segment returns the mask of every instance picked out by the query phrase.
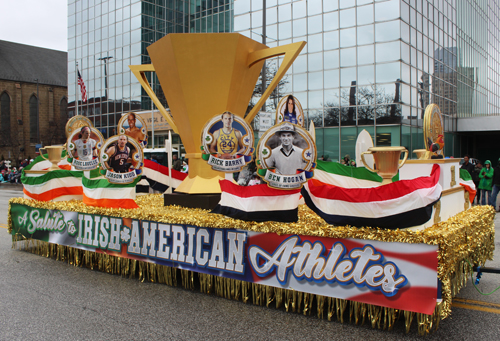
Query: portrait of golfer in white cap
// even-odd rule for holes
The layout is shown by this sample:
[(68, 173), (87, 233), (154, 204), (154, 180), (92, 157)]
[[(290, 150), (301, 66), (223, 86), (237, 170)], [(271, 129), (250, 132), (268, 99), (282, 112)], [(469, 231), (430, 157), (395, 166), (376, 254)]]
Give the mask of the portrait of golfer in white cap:
[[(278, 174), (287, 175), (295, 175), (298, 169), (305, 169), (309, 162), (305, 160), (303, 155), (304, 149), (299, 147), (299, 141), (302, 145), (308, 143), (297, 133), (294, 125), (289, 123), (282, 123), (274, 135), (278, 138), (279, 144), (277, 147), (273, 148), (269, 157), (265, 159), (265, 164), (266, 168), (275, 168), (275, 172)], [(271, 143), (268, 144), (271, 148)]]

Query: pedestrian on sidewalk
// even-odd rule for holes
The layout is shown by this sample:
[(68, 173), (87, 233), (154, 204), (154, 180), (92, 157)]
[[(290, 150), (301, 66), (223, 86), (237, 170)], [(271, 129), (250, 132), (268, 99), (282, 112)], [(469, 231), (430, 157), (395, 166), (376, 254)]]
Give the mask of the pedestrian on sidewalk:
[(172, 164), (173, 162), (172, 168), (177, 171), (181, 171), (182, 169), (182, 165), (181, 161), (178, 157), (177, 154), (173, 154), (172, 159)]
[(491, 201), (491, 193), (492, 189), (493, 175), (494, 171), (489, 160), (485, 160), (485, 167), (483, 167), (479, 175), (480, 180), (479, 184), (479, 188), (481, 192), (481, 205), (486, 205), (486, 201), (487, 199), (489, 204)]
[(475, 168), (473, 164), (469, 162), (470, 160), (470, 156), (468, 155), (466, 155), (462, 158), (464, 159), (464, 163), (462, 164), (461, 169), (464, 169), (468, 171), (471, 177), (473, 177), (474, 170)]
[(497, 209), (497, 205), (496, 200), (497, 202), (497, 196), (500, 191), (500, 159), (499, 157), (497, 166), (494, 168), (492, 193), (491, 196), (491, 204), (498, 213), (499, 209)]
[(479, 180), (480, 182), (479, 175), (483, 167), (481, 162), (480, 161), (476, 161), (478, 162), (475, 164), (473, 175), (472, 173), (472, 178), (477, 190), (477, 192), (475, 198), (474, 197), (475, 204), (479, 205), (480, 204), (481, 192), (479, 189)]

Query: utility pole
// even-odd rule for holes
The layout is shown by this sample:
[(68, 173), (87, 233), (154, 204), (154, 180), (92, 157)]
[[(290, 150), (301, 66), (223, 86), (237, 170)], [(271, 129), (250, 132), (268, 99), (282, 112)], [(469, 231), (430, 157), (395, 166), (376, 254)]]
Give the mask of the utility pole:
[(78, 103), (79, 99), (77, 98), (79, 97), (78, 93), (78, 61), (75, 61), (76, 67), (76, 72), (75, 74), (76, 78), (75, 89), (75, 104), (76, 116), (78, 116), (79, 115), (78, 110), (79, 112)]

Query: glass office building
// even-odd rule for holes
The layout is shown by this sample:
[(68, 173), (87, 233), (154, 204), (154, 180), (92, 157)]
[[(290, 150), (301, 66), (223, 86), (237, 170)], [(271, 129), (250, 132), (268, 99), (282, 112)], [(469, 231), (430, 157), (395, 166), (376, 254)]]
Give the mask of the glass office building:
[[(233, 30), (233, 0), (143, 0), (68, 0), (68, 94), (69, 98), (68, 111), (70, 117), (76, 114), (75, 98), (78, 104), (79, 114), (88, 116), (106, 138), (115, 134), (118, 121), (123, 113), (131, 111), (153, 110), (151, 101), (129, 69), (128, 65), (146, 64), (151, 63), (146, 48), (151, 44), (169, 33), (208, 32), (229, 32)], [(80, 90), (77, 84), (76, 64), (86, 86), (88, 100), (85, 104), (81, 102)], [(167, 104), (155, 75), (148, 74), (147, 76), (156, 93), (166, 107)], [(155, 133), (155, 146), (163, 146), (164, 135)], [(173, 140), (176, 145), (180, 143), (177, 135)]]
[[(357, 135), (365, 128), (372, 136), (377, 146), (405, 146), (409, 151), (424, 148), (422, 125), (424, 110), (429, 103), (438, 104), (443, 115), (446, 141), (445, 155), (460, 156), (464, 153), (471, 153), (469, 139), (456, 128), (461, 119), (489, 117), (500, 114), (499, 81), (499, 43), (500, 13), (498, 1), (475, 0), (234, 0), (234, 30), (255, 40), (262, 41), (264, 15), (267, 46), (271, 47), (306, 40), (306, 46), (284, 78), (283, 95), (291, 93), (302, 103), (307, 120), (315, 123), (318, 155), (324, 155), (333, 160), (338, 160), (346, 154), (354, 156)], [(274, 102), (269, 99), (266, 110), (273, 110)]]

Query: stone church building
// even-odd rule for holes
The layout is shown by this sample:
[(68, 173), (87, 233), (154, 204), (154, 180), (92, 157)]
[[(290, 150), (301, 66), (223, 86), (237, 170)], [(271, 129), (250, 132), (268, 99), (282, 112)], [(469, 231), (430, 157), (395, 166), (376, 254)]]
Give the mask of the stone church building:
[(31, 46), (0, 40), (0, 160), (11, 160), (13, 165), (18, 165), (21, 160), (35, 157), (39, 147), (54, 145), (61, 145), (65, 143), (65, 125), (68, 119), (67, 108), (67, 53), (60, 51)]

